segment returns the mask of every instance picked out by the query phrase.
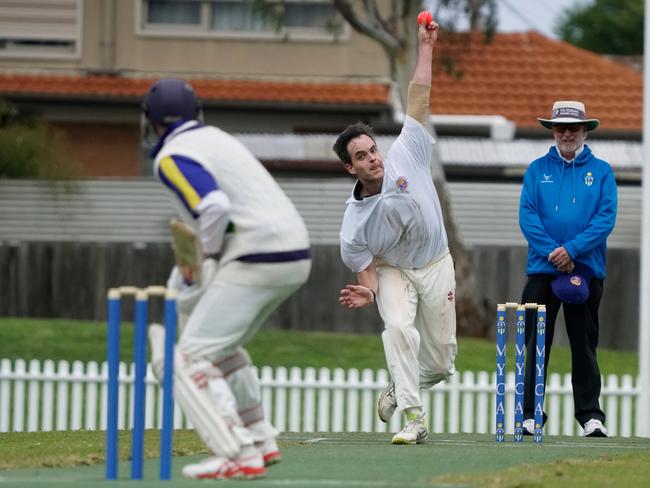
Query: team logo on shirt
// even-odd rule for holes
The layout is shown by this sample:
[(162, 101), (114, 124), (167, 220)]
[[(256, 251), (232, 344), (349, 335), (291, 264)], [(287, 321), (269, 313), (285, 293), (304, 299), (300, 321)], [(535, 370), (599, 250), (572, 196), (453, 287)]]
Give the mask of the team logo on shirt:
[(406, 192), (408, 187), (408, 181), (406, 177), (404, 176), (399, 176), (396, 180), (396, 187), (398, 191), (402, 192)]
[(580, 277), (576, 276), (574, 276), (570, 278), (570, 283), (576, 286), (580, 286), (582, 282)]
[(549, 175), (543, 174), (543, 180), (539, 181), (542, 183), (553, 183), (552, 175)]
[(453, 291), (450, 290), (448, 294), (448, 301), (451, 302), (454, 300), (454, 295)]
[(587, 173), (584, 179), (584, 182), (586, 186), (591, 186), (594, 182), (594, 178), (592, 172), (587, 172)]

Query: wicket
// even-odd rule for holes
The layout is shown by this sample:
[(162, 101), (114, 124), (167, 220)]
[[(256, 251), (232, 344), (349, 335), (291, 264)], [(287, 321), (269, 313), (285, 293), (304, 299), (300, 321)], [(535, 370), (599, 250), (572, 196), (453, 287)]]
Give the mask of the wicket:
[(514, 397), (515, 410), (514, 425), (514, 442), (523, 442), (523, 433), (524, 373), (525, 327), (526, 309), (535, 309), (537, 313), (536, 318), (536, 329), (535, 352), (536, 356), (535, 377), (534, 422), (533, 442), (542, 443), (545, 361), (545, 346), (546, 306), (534, 303), (523, 304), (509, 302), (497, 305), (496, 327), (496, 442), (505, 442), (505, 400), (506, 378), (506, 340), (507, 308), (516, 308), (515, 374)]
[(162, 423), (160, 457), (160, 480), (167, 480), (171, 479), (171, 459), (173, 416), (173, 354), (176, 332), (176, 309), (175, 292), (159, 285), (143, 288), (125, 286), (110, 289), (107, 296), (108, 306), (108, 380), (107, 403), (106, 460), (105, 479), (116, 480), (118, 475), (118, 413), (121, 307), (121, 296), (135, 296), (134, 343), (134, 367), (133, 424), (131, 452), (131, 479), (142, 479), (144, 445), (146, 353), (147, 347), (148, 310), (150, 296), (161, 296), (165, 298), (164, 309), (165, 346), (162, 411)]

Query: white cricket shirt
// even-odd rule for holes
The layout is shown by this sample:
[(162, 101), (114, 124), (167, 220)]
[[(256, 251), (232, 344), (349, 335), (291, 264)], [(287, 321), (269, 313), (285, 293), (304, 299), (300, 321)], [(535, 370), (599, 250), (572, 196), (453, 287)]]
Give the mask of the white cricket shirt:
[[(229, 134), (215, 127), (208, 126), (200, 127), (194, 120), (179, 127), (177, 132), (170, 133), (155, 159), (154, 173), (162, 182), (161, 167), (165, 161), (172, 170), (164, 183), (169, 195), (176, 204), (183, 220), (198, 231), (197, 218), (190, 210), (199, 210), (204, 199), (201, 193), (202, 178), (193, 178), (195, 172), (207, 172), (228, 197), (230, 203), (229, 216), (233, 226), (233, 232), (227, 235), (222, 252), (222, 264), (242, 256), (257, 253), (270, 253), (305, 249), (309, 247), (308, 233), (304, 222), (291, 201), (264, 167), (243, 144)], [(180, 158), (190, 161), (195, 170), (183, 173), (174, 161)]]
[(439, 199), (432, 180), (430, 165), (434, 140), (419, 122), (407, 116), (400, 135), (390, 148), (384, 162), (384, 175), (381, 193), (358, 200), (353, 192), (348, 200), (340, 232), (341, 260), (354, 272), (359, 272), (367, 268), (376, 256), (390, 265), (404, 269), (420, 268), (446, 251), (448, 246)]

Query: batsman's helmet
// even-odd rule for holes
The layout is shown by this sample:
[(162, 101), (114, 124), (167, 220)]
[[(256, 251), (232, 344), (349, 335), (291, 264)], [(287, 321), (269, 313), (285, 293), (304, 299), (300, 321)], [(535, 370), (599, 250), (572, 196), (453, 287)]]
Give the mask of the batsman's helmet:
[(149, 123), (154, 124), (168, 125), (180, 120), (194, 120), (199, 118), (200, 112), (200, 105), (193, 89), (189, 83), (183, 80), (175, 78), (164, 78), (155, 82), (149, 89), (144, 99), (143, 106), (144, 114)]

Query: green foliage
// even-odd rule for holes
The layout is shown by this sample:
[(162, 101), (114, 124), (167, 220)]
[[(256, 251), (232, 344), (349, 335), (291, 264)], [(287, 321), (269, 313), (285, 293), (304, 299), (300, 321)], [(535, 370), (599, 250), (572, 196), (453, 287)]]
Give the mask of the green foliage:
[(573, 7), (566, 10), (555, 30), (561, 39), (582, 48), (602, 54), (633, 55), (643, 54), (644, 15), (644, 0), (595, 0), (592, 4)]
[(7, 102), (0, 100), (0, 178), (34, 178), (65, 179), (73, 177), (75, 173), (74, 165), (61, 157), (61, 150), (62, 136), (44, 123), (38, 121), (21, 119), (15, 108)]

